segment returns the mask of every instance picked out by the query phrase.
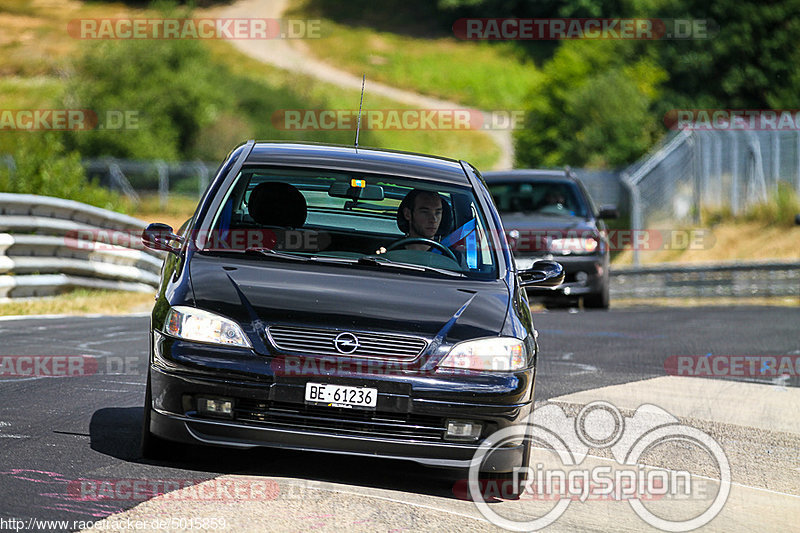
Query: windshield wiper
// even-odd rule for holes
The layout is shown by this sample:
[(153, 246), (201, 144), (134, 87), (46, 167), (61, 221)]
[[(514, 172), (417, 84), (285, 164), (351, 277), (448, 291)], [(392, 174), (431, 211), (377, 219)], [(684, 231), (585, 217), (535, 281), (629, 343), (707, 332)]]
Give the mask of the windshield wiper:
[(279, 251), (269, 248), (256, 248), (254, 247), (245, 249), (245, 253), (257, 253), (269, 257), (305, 262), (313, 262), (337, 264), (388, 267), (419, 272), (433, 272), (452, 277), (467, 277), (464, 273), (457, 272), (435, 267), (396, 262), (387, 259), (374, 256), (364, 256), (357, 258), (332, 257), (316, 256), (305, 256), (292, 254)]
[(257, 253), (268, 257), (272, 257), (306, 262), (310, 260), (310, 257), (291, 254), (286, 253), (278, 251), (274, 249), (268, 248), (260, 248), (252, 247), (244, 250), (246, 254), (247, 253)]
[(254, 247), (245, 249), (245, 253), (257, 253), (265, 256), (292, 260), (306, 262), (332, 263), (335, 264), (356, 264), (359, 259), (340, 257), (329, 257), (314, 255), (305, 256), (288, 253), (269, 248), (258, 248)]
[(462, 273), (436, 267), (396, 262), (385, 258), (381, 258), (374, 256), (363, 256), (358, 259), (358, 264), (373, 266), (387, 266), (395, 268), (415, 271), (420, 272), (434, 272), (452, 277), (466, 277), (465, 273)]

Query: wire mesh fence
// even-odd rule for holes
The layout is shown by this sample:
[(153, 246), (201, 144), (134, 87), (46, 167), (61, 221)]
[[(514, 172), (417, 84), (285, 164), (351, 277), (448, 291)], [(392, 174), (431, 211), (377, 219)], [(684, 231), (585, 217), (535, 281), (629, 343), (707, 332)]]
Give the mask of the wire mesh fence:
[[(629, 189), (631, 200), (631, 224), (633, 229), (647, 229), (667, 225), (700, 223), (702, 208), (729, 209), (734, 216), (741, 215), (749, 207), (766, 201), (782, 182), (800, 194), (800, 131), (700, 131), (682, 130), (669, 138), (646, 156), (623, 171), (622, 180)], [(639, 264), (638, 252), (634, 251), (634, 263)]]

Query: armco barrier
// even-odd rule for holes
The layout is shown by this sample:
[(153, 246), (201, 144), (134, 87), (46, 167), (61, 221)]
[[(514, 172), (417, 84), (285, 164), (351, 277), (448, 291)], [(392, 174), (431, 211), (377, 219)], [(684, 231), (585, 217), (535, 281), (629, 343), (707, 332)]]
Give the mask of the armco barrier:
[(687, 265), (665, 264), (643, 267), (611, 267), (611, 299), (634, 298), (702, 298), (727, 297), (775, 297), (800, 296), (800, 262), (749, 262), (739, 263), (696, 265)]
[[(0, 298), (49, 296), (78, 287), (145, 292), (153, 291), (158, 284), (163, 254), (143, 248), (137, 236), (147, 223), (136, 218), (69, 200), (35, 195), (0, 193)], [(115, 231), (126, 237), (113, 244), (106, 242), (93, 242), (92, 235), (100, 235)]]

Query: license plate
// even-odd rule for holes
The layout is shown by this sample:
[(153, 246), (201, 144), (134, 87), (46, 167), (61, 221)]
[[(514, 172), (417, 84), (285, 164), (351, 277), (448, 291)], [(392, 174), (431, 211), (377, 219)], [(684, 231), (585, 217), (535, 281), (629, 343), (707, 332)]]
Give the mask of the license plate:
[(340, 385), (313, 383), (306, 383), (305, 394), (305, 400), (307, 403), (324, 404), (334, 407), (359, 408), (374, 408), (377, 404), (378, 390), (374, 388), (345, 386)]

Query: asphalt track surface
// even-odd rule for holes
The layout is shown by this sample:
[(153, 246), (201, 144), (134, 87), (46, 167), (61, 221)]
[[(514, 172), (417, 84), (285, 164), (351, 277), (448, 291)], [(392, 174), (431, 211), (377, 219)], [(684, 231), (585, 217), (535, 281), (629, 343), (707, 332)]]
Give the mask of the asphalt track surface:
[[(28, 520), (63, 520), (91, 522), (132, 508), (148, 499), (140, 495), (101, 501), (79, 493), (80, 480), (191, 480), (198, 483), (228, 474), (293, 481), (299, 489), (328, 484), (365, 490), (390, 490), (409, 499), (452, 498), (455, 478), (445, 472), (404, 462), (276, 450), (235, 451), (191, 447), (166, 461), (142, 460), (138, 452), (146, 365), (148, 316), (0, 319), (0, 357), (17, 356), (92, 356), (98, 363), (96, 370), (78, 376), (22, 378), (3, 376), (0, 383), (0, 530), (76, 530), (76, 526), (43, 528)], [(534, 314), (541, 349), (535, 393), (537, 405), (554, 398), (610, 386), (636, 383), (665, 376), (665, 360), (674, 355), (800, 355), (800, 309), (772, 307), (733, 307), (729, 308), (670, 308), (575, 312), (555, 311)], [(752, 428), (738, 428), (725, 445), (732, 447), (734, 480), (795, 498), (798, 494), (798, 436), (779, 432), (767, 438)], [(401, 530), (492, 529), (485, 521), (458, 526), (457, 517), (444, 517), (442, 523), (420, 520), (402, 525)], [(289, 530), (328, 529), (330, 515), (302, 511), (302, 500), (299, 514), (284, 524)], [(770, 454), (781, 459), (775, 471), (747, 471), (753, 454)], [(797, 377), (780, 380), (745, 377), (732, 380), (758, 382), (784, 390), (798, 387)], [(358, 509), (352, 508), (347, 523), (329, 529), (358, 530)], [(800, 516), (800, 499), (789, 500), (789, 516)], [(753, 439), (771, 443), (766, 450), (751, 446)], [(264, 529), (283, 530), (280, 521), (265, 524)], [(329, 490), (328, 498), (335, 504), (338, 490)], [(172, 509), (167, 504), (159, 512), (168, 517)], [(384, 498), (387, 512), (396, 503)], [(592, 526), (581, 521), (575, 530)], [(255, 521), (252, 530), (263, 529)]]

